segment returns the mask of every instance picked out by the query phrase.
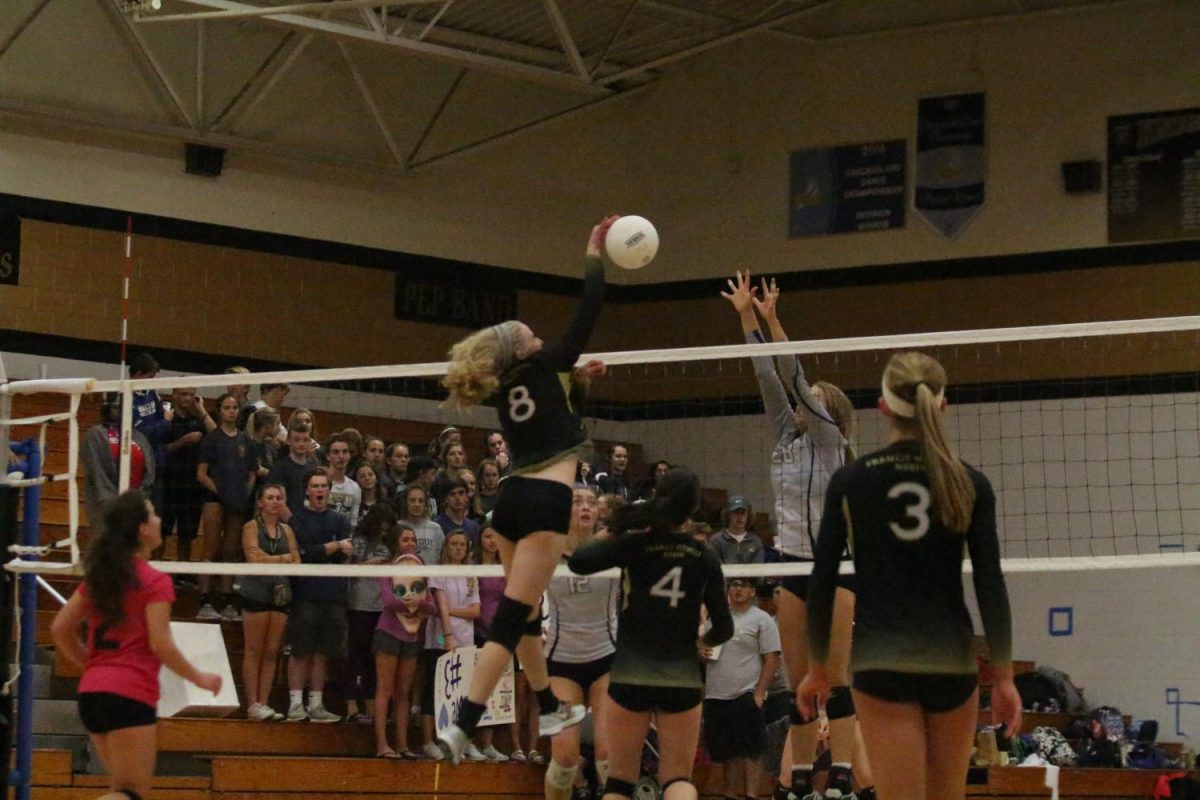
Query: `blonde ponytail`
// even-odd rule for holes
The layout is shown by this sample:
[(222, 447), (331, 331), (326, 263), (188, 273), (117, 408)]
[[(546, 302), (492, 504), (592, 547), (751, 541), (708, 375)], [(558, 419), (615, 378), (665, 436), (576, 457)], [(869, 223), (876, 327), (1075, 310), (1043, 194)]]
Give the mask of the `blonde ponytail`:
[(964, 465), (952, 451), (942, 424), (942, 393), (947, 382), (944, 367), (934, 359), (921, 353), (911, 352), (894, 355), (885, 370), (884, 385), (901, 400), (914, 406), (912, 421), (892, 408), (893, 417), (901, 428), (915, 425), (921, 442), (933, 498), (942, 522), (952, 531), (965, 533), (970, 524), (976, 496), (974, 484)]
[(449, 390), (448, 404), (460, 407), (479, 405), (496, 391), (500, 385), (498, 375), (507, 364), (508, 355), (498, 329), (502, 326), (493, 326), (476, 332), (452, 346), (449, 354), (450, 366), (442, 381), (443, 386)]
[(814, 384), (814, 388), (819, 388), (822, 393), (826, 410), (847, 442), (844, 448), (844, 463), (848, 464), (853, 462), (857, 457), (853, 442), (856, 436), (856, 423), (853, 404), (841, 389), (828, 381), (819, 381)]

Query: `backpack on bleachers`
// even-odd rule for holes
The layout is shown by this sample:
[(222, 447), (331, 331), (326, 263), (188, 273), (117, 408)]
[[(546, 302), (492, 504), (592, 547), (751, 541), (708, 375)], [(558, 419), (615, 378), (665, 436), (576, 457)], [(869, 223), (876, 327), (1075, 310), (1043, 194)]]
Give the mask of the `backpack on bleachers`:
[(1073, 684), (1069, 675), (1052, 667), (1040, 666), (1036, 669), (1036, 673), (1047, 679), (1053, 686), (1062, 711), (1072, 714), (1082, 714), (1087, 713), (1088, 709), (1081, 690)]
[(1054, 684), (1051, 680), (1037, 672), (1019, 673), (1014, 676), (1014, 684), (1021, 698), (1023, 710), (1042, 712), (1054, 712), (1062, 710), (1058, 697), (1058, 691)]
[(1120, 742), (1124, 741), (1126, 732), (1123, 717), (1120, 710), (1111, 706), (1101, 706), (1091, 711), (1091, 716), (1094, 721), (1098, 722), (1104, 733), (1108, 738)]
[(1170, 795), (1171, 800), (1200, 800), (1200, 779), (1186, 776), (1177, 777), (1169, 781)]
[(1039, 726), (1033, 730), (1032, 735), (1039, 755), (1052, 765), (1061, 766), (1075, 766), (1077, 762), (1076, 754), (1062, 733), (1057, 729), (1046, 726)]

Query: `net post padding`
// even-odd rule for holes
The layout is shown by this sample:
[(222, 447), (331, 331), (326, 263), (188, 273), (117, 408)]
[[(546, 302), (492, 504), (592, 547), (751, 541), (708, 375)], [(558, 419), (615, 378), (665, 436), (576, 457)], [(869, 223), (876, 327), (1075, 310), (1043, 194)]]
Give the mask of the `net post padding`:
[(132, 437), (133, 429), (132, 417), (133, 395), (134, 390), (130, 385), (130, 381), (123, 381), (120, 390), (122, 396), (121, 411), (121, 436), (118, 469), (118, 492), (124, 492), (129, 488), (131, 477)]

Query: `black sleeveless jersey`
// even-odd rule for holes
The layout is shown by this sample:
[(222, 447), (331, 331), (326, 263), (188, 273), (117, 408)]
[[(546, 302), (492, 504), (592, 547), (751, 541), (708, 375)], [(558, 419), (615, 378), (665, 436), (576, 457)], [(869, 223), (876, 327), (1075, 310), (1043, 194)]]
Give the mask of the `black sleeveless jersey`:
[(968, 467), (977, 495), (969, 528), (964, 535), (949, 530), (941, 521), (933, 500), (920, 443), (902, 440), (836, 471), (829, 485), (808, 595), (808, 626), (813, 657), (820, 662), (827, 658), (838, 563), (848, 544), (858, 577), (851, 665), (853, 671), (886, 670), (926, 674), (972, 674), (977, 670), (971, 644), (974, 629), (963, 594), (963, 552), (969, 553), (979, 608), (993, 662), (1005, 664), (1011, 660), (1011, 615), (1000, 559), (995, 519), (995, 495), (985, 475)]
[(683, 533), (629, 533), (589, 544), (572, 554), (567, 564), (573, 572), (586, 575), (614, 567), (621, 567), (623, 595), (617, 630), (617, 648), (611, 672), (612, 682), (654, 686), (695, 687), (704, 686), (697, 650), (702, 603), (707, 609), (713, 627), (704, 635), (705, 645), (714, 646), (731, 638), (733, 630), (720, 561), (710, 549)]
[(572, 374), (575, 364), (587, 343), (601, 309), (604, 291), (604, 266), (598, 257), (588, 257), (585, 263), (584, 293), (573, 320), (561, 339), (513, 365), (500, 376), (501, 387), (489, 398), (489, 402), (497, 411), (505, 439), (509, 445), (514, 472), (542, 464), (587, 442), (588, 435), (573, 401)]

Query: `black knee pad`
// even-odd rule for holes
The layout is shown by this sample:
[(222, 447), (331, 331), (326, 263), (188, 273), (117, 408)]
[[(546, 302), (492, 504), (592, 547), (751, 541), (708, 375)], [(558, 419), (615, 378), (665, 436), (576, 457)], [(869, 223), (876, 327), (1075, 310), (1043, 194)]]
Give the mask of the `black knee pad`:
[(528, 618), (532, 610), (532, 606), (505, 596), (501, 600), (492, 623), (488, 641), (494, 642), (503, 646), (510, 652), (514, 652), (521, 639), (525, 635)]
[(810, 716), (807, 718), (803, 715), (796, 704), (792, 705), (789, 710), (789, 725), (794, 726), (805, 725), (816, 721), (818, 717), (815, 703), (809, 709)]
[(632, 798), (636, 784), (610, 776), (605, 784), (604, 791), (605, 794), (613, 794), (628, 798)]
[(527, 621), (524, 630), (524, 636), (535, 636), (540, 638), (543, 634), (543, 621), (540, 615), (539, 615)]
[(661, 796), (665, 797), (667, 790), (673, 785), (677, 783), (686, 783), (690, 784), (690, 779), (683, 777), (677, 777), (668, 780), (662, 784), (660, 791)]
[(826, 705), (826, 713), (830, 721), (854, 716), (856, 711), (850, 687), (845, 685), (832, 686)]

